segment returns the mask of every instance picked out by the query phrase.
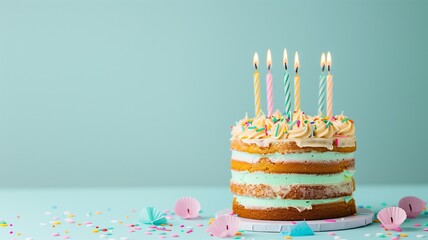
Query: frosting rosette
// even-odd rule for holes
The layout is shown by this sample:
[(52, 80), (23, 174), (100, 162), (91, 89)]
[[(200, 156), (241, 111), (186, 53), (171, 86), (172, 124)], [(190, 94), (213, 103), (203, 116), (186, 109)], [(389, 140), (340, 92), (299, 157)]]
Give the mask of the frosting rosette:
[(293, 121), (290, 125), (288, 132), (287, 138), (290, 139), (302, 139), (311, 137), (312, 133), (312, 128), (309, 122), (309, 118), (303, 112), (299, 111), (293, 114)]
[(325, 119), (319, 118), (315, 118), (314, 121), (314, 137), (319, 138), (327, 138), (325, 139), (331, 138), (337, 133), (338, 129), (332, 122), (328, 121)]
[(236, 125), (232, 127), (231, 135), (232, 133), (232, 138), (236, 138), (235, 139), (241, 138), (241, 137), (245, 131), (249, 122), (253, 121), (252, 120), (248, 118), (248, 114), (246, 114), (245, 117), (235, 124)]
[(242, 134), (240, 138), (247, 139), (245, 138), (252, 139), (256, 139), (265, 138), (269, 137), (268, 131), (272, 128), (273, 124), (274, 123), (270, 120), (272, 119), (267, 118), (263, 115), (253, 119), (251, 123)]
[(339, 135), (349, 137), (353, 137), (355, 134), (355, 128), (353, 120), (352, 120), (347, 117), (342, 113), (342, 114), (335, 116), (336, 121), (335, 119), (334, 125), (337, 127), (338, 130), (336, 134), (337, 135)]

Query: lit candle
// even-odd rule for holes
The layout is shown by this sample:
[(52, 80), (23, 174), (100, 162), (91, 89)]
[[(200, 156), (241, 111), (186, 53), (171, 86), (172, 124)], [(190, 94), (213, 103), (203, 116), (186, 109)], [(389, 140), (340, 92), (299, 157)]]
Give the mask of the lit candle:
[(318, 109), (318, 113), (322, 116), (325, 110), (326, 90), (326, 77), (325, 73), (326, 59), (325, 54), (323, 51), (321, 58), (320, 67), (321, 65), (321, 71), (322, 71), (319, 77), (320, 80), (319, 85), (319, 92)]
[(254, 89), (255, 107), (255, 115), (256, 117), (261, 115), (260, 98), (260, 83), (259, 79), (260, 75), (258, 71), (258, 67), (259, 61), (257, 52), (256, 54), (255, 52), (253, 60), (253, 64), (255, 68), (255, 70), (253, 74), (254, 82)]
[(288, 50), (284, 49), (283, 59), (284, 69), (285, 67), (284, 80), (284, 88), (285, 106), (285, 113), (288, 119), (291, 119), (291, 99), (290, 84), (288, 66), (288, 60), (287, 51)]
[(331, 73), (331, 69), (332, 61), (330, 52), (328, 52), (327, 55), (327, 67), (328, 71), (327, 82), (327, 114), (329, 121), (333, 115), (333, 76)]
[(268, 49), (267, 56), (267, 64), (268, 72), (266, 76), (266, 84), (267, 94), (268, 112), (268, 117), (272, 116), (273, 114), (273, 90), (272, 75), (270, 70), (272, 64), (271, 53), (270, 49)]
[(295, 74), (294, 81), (294, 111), (300, 111), (300, 77), (298, 74), (299, 68), (300, 66), (298, 54), (296, 51), (295, 56), (294, 65), (296, 76)]

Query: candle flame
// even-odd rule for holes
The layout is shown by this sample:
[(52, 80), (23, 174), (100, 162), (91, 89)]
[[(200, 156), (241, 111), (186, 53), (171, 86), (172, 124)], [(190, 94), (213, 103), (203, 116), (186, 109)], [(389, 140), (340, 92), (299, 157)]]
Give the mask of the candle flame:
[(272, 60), (271, 53), (270, 49), (268, 49), (267, 56), (267, 61), (266, 63), (269, 70), (270, 70), (272, 64)]
[(259, 64), (259, 60), (257, 52), (255, 52), (253, 59), (253, 64), (255, 68), (256, 69), (257, 69)]
[(299, 67), (300, 69), (300, 66), (298, 53), (296, 50), (295, 54), (294, 67), (294, 68), (297, 74)]
[(323, 71), (324, 71), (326, 64), (326, 57), (324, 51), (321, 56), (320, 66), (322, 70)]
[(331, 54), (329, 51), (327, 54), (327, 62), (328, 70), (329, 72), (332, 64)]
[(283, 59), (283, 63), (286, 70), (287, 70), (288, 66), (288, 56), (286, 48), (284, 48)]

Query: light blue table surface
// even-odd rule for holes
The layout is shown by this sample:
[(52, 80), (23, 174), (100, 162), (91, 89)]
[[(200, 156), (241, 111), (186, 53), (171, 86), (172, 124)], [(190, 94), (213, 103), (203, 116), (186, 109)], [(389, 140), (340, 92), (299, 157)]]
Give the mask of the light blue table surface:
[[(55, 239), (63, 239), (64, 236), (68, 236), (72, 239), (113, 239), (118, 240), (129, 239), (159, 239), (161, 231), (157, 231), (150, 235), (144, 235), (148, 226), (143, 225), (141, 230), (129, 233), (127, 225), (138, 223), (138, 217), (140, 209), (146, 206), (154, 206), (161, 210), (173, 210), (176, 199), (185, 196), (193, 196), (200, 200), (203, 211), (200, 218), (195, 220), (182, 220), (175, 216), (168, 221), (174, 226), (168, 227), (172, 230), (165, 235), (167, 239), (171, 239), (171, 234), (178, 233), (180, 239), (214, 239), (209, 234), (205, 232), (209, 219), (213, 217), (216, 211), (230, 207), (232, 198), (227, 187), (207, 187), (203, 188), (187, 187), (176, 188), (158, 187), (154, 188), (140, 188), (118, 189), (110, 188), (80, 189), (0, 189), (0, 218), (13, 226), (0, 227), (0, 239), (32, 239), (36, 240)], [(401, 197), (409, 195), (417, 196), (424, 199), (428, 199), (428, 185), (410, 186), (359, 185), (354, 197), (358, 205), (368, 207), (376, 212), (383, 207), (396, 204)], [(292, 239), (376, 239), (376, 233), (386, 233), (377, 222), (366, 227), (343, 231), (335, 231), (335, 236), (329, 235), (325, 231), (309, 237), (296, 237)], [(423, 229), (428, 227), (428, 213), (422, 213), (419, 217), (406, 222), (402, 225), (403, 233), (408, 235), (407, 239), (417, 239), (417, 235), (428, 235)], [(241, 238), (246, 239), (285, 239), (278, 233), (264, 233), (244, 232)], [(103, 233), (92, 233), (96, 226), (103, 228), (113, 228), (110, 236)], [(68, 212), (74, 214), (75, 223), (68, 223), (66, 220)], [(52, 221), (59, 221), (62, 223), (52, 228)], [(186, 234), (188, 227), (194, 227), (193, 232)], [(94, 226), (88, 227), (84, 224), (91, 221)], [(51, 236), (58, 232), (61, 236)], [(418, 223), (422, 225), (418, 227), (413, 225)], [(389, 240), (394, 235), (385, 237)], [(371, 233), (370, 237), (363, 236)], [(186, 226), (180, 229), (181, 224)], [(203, 227), (197, 227), (201, 223)]]

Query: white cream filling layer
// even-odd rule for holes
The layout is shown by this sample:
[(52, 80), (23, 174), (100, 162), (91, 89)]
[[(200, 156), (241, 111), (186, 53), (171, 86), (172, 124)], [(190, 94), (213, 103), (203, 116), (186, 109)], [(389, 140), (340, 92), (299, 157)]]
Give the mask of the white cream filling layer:
[[(278, 195), (277, 196), (278, 199), (281, 199), (281, 195), (285, 195), (288, 194), (293, 187), (305, 186), (306, 187), (314, 187), (321, 186), (325, 187), (324, 191), (323, 192), (325, 195), (330, 196), (339, 193), (345, 193), (349, 194), (353, 192), (354, 190), (352, 180), (348, 180), (350, 181), (345, 181), (340, 183), (330, 184), (304, 184), (282, 185), (277, 185), (263, 184), (263, 186), (269, 188)], [(255, 189), (260, 184), (247, 184), (245, 185), (240, 185), (248, 189)]]
[(336, 138), (328, 139), (320, 138), (316, 138), (294, 139), (239, 139), (244, 143), (251, 144), (255, 144), (261, 147), (268, 147), (272, 143), (279, 142), (283, 142), (287, 143), (294, 142), (300, 147), (323, 147), (332, 150), (333, 148), (333, 144), (335, 141), (338, 147), (353, 147), (356, 145), (356, 141), (355, 137), (343, 138), (340, 137)]
[(253, 197), (237, 196), (237, 195), (233, 197), (235, 197), (238, 204), (250, 209), (255, 209), (278, 208), (287, 208), (292, 207), (298, 209), (299, 211), (303, 211), (308, 209), (312, 209), (313, 205), (333, 203), (345, 201), (345, 202), (349, 202), (353, 198), (352, 196), (336, 198), (325, 199), (307, 200), (280, 199), (255, 198)]
[(254, 154), (232, 150), (232, 155), (231, 159), (234, 160), (250, 163), (255, 163), (262, 158), (268, 158), (272, 162), (291, 162), (314, 161), (340, 161), (346, 159), (354, 159), (354, 153), (328, 152), (316, 152), (302, 153), (282, 154), (278, 153), (270, 154)]
[(276, 186), (290, 185), (299, 184), (335, 184), (351, 180), (354, 174), (354, 171), (344, 171), (340, 173), (336, 174), (290, 174), (286, 173), (280, 174), (272, 173), (258, 172), (238, 171), (232, 170), (231, 173), (232, 175), (231, 182), (241, 184), (266, 184)]

